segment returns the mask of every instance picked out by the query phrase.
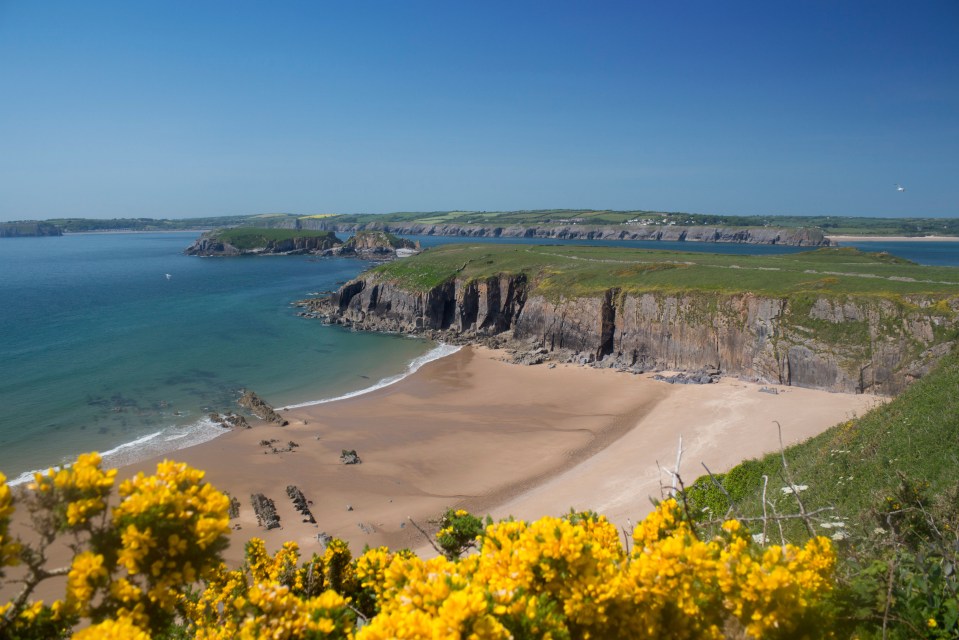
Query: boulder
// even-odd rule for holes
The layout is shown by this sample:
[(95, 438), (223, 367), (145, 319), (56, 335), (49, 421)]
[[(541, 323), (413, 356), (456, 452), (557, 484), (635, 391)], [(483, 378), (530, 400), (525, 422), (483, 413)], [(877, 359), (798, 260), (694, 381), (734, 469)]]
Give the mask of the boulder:
[(357, 453), (356, 450), (349, 450), (343, 449), (341, 453), (340, 460), (345, 464), (349, 465), (358, 464), (362, 462)]

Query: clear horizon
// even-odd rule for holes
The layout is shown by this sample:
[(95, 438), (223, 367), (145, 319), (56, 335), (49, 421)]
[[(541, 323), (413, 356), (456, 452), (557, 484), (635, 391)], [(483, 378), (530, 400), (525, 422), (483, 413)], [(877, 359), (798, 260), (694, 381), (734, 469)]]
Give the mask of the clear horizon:
[(0, 0), (0, 221), (70, 217), (185, 218), (279, 212), (298, 214), (460, 210), (588, 209), (645, 210), (732, 215), (959, 217), (959, 3), (811, 2), (792, 5), (691, 2), (681, 6), (638, 3), (587, 3), (291, 2), (269, 7), (256, 3), (124, 3), (119, 1), (22, 3)]

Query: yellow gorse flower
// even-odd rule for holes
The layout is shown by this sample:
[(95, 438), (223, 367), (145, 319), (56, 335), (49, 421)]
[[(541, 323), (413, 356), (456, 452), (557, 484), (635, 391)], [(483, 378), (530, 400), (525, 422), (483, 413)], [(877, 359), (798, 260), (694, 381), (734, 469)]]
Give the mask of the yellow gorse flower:
[[(56, 526), (88, 537), (90, 547), (77, 553), (69, 568), (65, 599), (47, 607), (41, 602), (27, 603), (10, 615), (14, 631), (58, 621), (65, 631), (82, 618), (90, 621), (76, 638), (147, 638), (180, 620), (186, 634), (201, 640), (316, 637), (364, 640), (415, 638), (600, 638), (665, 637), (679, 639), (720, 639), (731, 629), (753, 638), (829, 636), (828, 626), (811, 627), (813, 620), (826, 620), (825, 598), (832, 588), (835, 557), (829, 539), (818, 537), (802, 545), (758, 547), (739, 521), (725, 522), (717, 536), (701, 541), (686, 521), (676, 500), (665, 500), (632, 531), (632, 551), (625, 550), (615, 525), (591, 513), (489, 524), (479, 537), (475, 554), (423, 559), (411, 553), (371, 548), (354, 560), (345, 542), (332, 539), (323, 552), (301, 562), (299, 545), (290, 541), (270, 555), (261, 539), (248, 542), (244, 567), (229, 571), (217, 558), (226, 541), (228, 498), (203, 481), (203, 473), (178, 462), (163, 461), (154, 475), (138, 474), (118, 487), (119, 503), (106, 518), (106, 502), (115, 474), (100, 469), (100, 457), (90, 453), (71, 467), (35, 476), (38, 499), (52, 505), (66, 504), (57, 514)], [(17, 549), (7, 530), (14, 505), (9, 489), (0, 477), (0, 560), (10, 565)], [(452, 517), (472, 517), (458, 509)]]

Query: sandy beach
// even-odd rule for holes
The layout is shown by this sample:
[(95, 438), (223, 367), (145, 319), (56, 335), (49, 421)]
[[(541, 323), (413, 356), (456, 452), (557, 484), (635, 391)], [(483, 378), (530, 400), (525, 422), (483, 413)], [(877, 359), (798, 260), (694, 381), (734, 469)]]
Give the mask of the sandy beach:
[[(307, 554), (322, 548), (316, 537), (320, 532), (347, 540), (355, 553), (377, 544), (432, 553), (422, 537), (408, 522), (408, 516), (424, 526), (450, 505), (498, 518), (510, 515), (525, 519), (565, 513), (571, 508), (596, 510), (620, 525), (643, 518), (669, 478), (656, 464), (672, 467), (680, 434), (685, 445), (681, 473), (689, 482), (702, 474), (703, 461), (714, 471), (723, 471), (743, 459), (778, 449), (777, 420), (787, 444), (805, 439), (852, 415), (860, 415), (881, 400), (874, 397), (779, 386), (779, 394), (759, 393), (760, 385), (727, 378), (714, 385), (670, 385), (642, 375), (569, 365), (529, 367), (503, 362), (503, 354), (480, 347), (470, 347), (430, 364), (398, 383), (355, 398), (282, 411), (290, 423), (286, 428), (257, 422), (251, 429), (234, 431), (207, 443), (177, 452), (175, 458), (207, 471), (207, 480), (240, 499), (241, 507), (227, 560), (238, 563), (245, 540), (258, 535), (274, 550), (285, 540), (296, 540)], [(249, 497), (261, 492), (275, 502), (282, 527), (268, 532), (257, 524)], [(305, 523), (286, 494), (287, 485), (296, 485), (306, 495), (318, 524)], [(339, 459), (342, 449), (356, 449), (363, 463), (345, 466)], [(155, 468), (155, 459), (122, 469), (120, 476)], [(293, 451), (272, 453), (293, 441)], [(260, 442), (277, 439), (270, 447)]]

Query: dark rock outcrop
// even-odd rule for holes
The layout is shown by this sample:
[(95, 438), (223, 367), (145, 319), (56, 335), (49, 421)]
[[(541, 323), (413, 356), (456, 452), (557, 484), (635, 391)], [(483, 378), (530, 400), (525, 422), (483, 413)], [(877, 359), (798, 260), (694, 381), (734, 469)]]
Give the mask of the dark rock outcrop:
[(362, 462), (356, 451), (357, 450), (349, 450), (343, 449), (341, 453), (340, 459), (343, 464), (350, 465), (358, 464)]
[(237, 403), (241, 406), (247, 409), (256, 416), (263, 420), (277, 424), (280, 426), (288, 426), (288, 421), (274, 411), (272, 407), (261, 399), (253, 391), (246, 391), (239, 399)]
[(357, 232), (342, 245), (331, 250), (331, 255), (352, 256), (370, 260), (389, 260), (401, 255), (410, 255), (420, 251), (419, 243), (381, 231), (368, 231), (362, 230)]
[(210, 420), (222, 427), (230, 429), (235, 428), (243, 428), (247, 429), (251, 428), (246, 419), (242, 416), (232, 412), (222, 415), (216, 412), (209, 413)]
[(548, 297), (530, 291), (525, 277), (503, 275), (475, 281), (450, 280), (426, 291), (406, 290), (368, 274), (345, 284), (331, 297), (303, 302), (304, 314), (356, 329), (423, 334), (454, 343), (505, 338), (536, 360), (538, 347), (565, 362), (586, 362), (638, 371), (662, 370), (695, 371), (707, 369), (774, 383), (838, 391), (895, 395), (912, 380), (925, 374), (954, 343), (959, 332), (959, 295), (937, 302), (918, 295), (895, 300), (880, 296), (762, 296), (749, 293), (666, 292), (624, 293), (614, 288), (593, 297)]
[(301, 490), (294, 485), (288, 485), (286, 490), (288, 497), (292, 500), (294, 507), (304, 518), (304, 522), (314, 524), (317, 522), (309, 507), (309, 502)]
[(704, 370), (698, 372), (688, 373), (682, 372), (672, 375), (666, 376), (658, 374), (654, 376), (654, 379), (671, 384), (693, 384), (695, 385), (715, 383), (719, 380), (721, 372), (717, 370)]
[(258, 524), (269, 530), (280, 527), (280, 518), (276, 511), (275, 504), (272, 500), (261, 493), (251, 494), (251, 500)]

